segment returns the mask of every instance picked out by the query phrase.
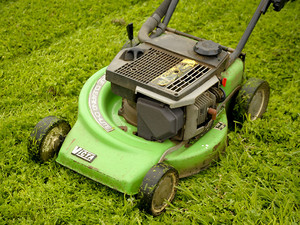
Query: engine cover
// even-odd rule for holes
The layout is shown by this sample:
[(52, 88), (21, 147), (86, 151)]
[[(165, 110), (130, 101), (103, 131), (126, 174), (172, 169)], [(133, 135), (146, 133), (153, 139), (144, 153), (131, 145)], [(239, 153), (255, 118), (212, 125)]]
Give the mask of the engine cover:
[(138, 136), (142, 137), (148, 140), (156, 140), (163, 141), (176, 135), (180, 129), (182, 129), (184, 122), (184, 114), (181, 108), (172, 109), (168, 106), (162, 103), (152, 100), (144, 98), (139, 98), (137, 102), (137, 107), (136, 105), (137, 113), (137, 130)]
[[(221, 49), (216, 52), (214, 56), (210, 56), (200, 55), (194, 51), (194, 47), (197, 41), (170, 33), (151, 39), (151, 41), (137, 45), (133, 48), (126, 48), (121, 50), (108, 67), (106, 73), (106, 79), (111, 82), (111, 89), (113, 93), (118, 95), (131, 101), (136, 101), (137, 88), (142, 88), (148, 91), (159, 95), (172, 101), (180, 101), (186, 96), (192, 93), (203, 85), (214, 76), (219, 76), (222, 71), (224, 71), (229, 54), (225, 51)], [(197, 46), (204, 44), (210, 41), (199, 41)]]

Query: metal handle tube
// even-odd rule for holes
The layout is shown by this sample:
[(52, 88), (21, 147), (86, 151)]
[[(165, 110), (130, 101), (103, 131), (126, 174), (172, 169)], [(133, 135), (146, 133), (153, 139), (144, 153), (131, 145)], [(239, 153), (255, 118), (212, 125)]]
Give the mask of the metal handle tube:
[[(153, 31), (156, 27), (160, 26), (159, 30), (159, 34), (163, 33), (173, 13), (178, 2), (178, 0), (165, 0), (156, 10), (146, 21), (142, 26), (139, 32), (138, 37), (140, 41), (141, 42), (145, 42), (158, 35), (152, 35), (150, 38), (149, 36)], [(163, 23), (161, 21), (163, 17), (165, 17)]]
[(254, 14), (250, 22), (247, 27), (247, 28), (239, 42), (235, 50), (230, 56), (229, 61), (229, 65), (231, 64), (238, 58), (242, 51), (246, 43), (254, 28), (262, 13), (265, 13), (267, 9), (270, 4), (270, 0), (262, 0), (259, 5)]
[(159, 24), (156, 30), (156, 33), (150, 36), (152, 38), (160, 36), (166, 29), (169, 22), (172, 16), (177, 5), (179, 0), (173, 0), (170, 4), (165, 16), (162, 23)]

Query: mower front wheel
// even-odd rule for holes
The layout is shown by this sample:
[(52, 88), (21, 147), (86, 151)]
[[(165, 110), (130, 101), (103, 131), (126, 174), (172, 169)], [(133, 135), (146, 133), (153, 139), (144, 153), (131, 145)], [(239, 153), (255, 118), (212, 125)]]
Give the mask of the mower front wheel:
[(65, 138), (69, 132), (71, 128), (68, 122), (64, 120), (58, 118), (54, 116), (48, 116), (37, 123), (37, 124), (32, 131), (30, 135), (28, 150), (31, 157), (37, 161), (45, 162), (54, 157), (54, 156), (59, 150)]
[(144, 178), (142, 184), (140, 188), (141, 208), (154, 216), (157, 216), (164, 212), (169, 203), (174, 199), (176, 192), (176, 187), (178, 183), (179, 177), (177, 170), (170, 166), (163, 163), (159, 163), (150, 169)]
[(256, 120), (257, 118), (261, 118), (263, 114), (266, 110), (268, 104), (270, 92), (270, 88), (268, 83), (265, 81), (258, 78), (250, 78), (242, 87), (237, 96), (236, 101), (234, 113), (235, 115), (235, 119), (242, 121), (244, 120), (245, 116), (249, 116), (250, 120)]

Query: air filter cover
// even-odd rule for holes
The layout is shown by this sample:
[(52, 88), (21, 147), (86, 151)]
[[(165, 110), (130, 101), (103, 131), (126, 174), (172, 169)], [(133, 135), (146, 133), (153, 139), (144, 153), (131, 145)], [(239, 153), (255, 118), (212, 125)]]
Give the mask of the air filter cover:
[(138, 117), (137, 122), (137, 128), (138, 136), (142, 137), (148, 140), (159, 140), (163, 141), (176, 135), (183, 126), (184, 122), (184, 117), (182, 108), (171, 109), (166, 105), (156, 101), (144, 98), (139, 98), (137, 102), (137, 113)]

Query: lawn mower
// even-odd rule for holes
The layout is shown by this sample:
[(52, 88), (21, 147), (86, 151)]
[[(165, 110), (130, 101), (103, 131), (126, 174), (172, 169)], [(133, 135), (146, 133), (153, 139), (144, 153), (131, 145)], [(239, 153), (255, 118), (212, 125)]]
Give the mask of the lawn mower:
[(267, 82), (257, 78), (253, 78), (245, 81), (244, 72), (245, 54), (241, 52), (261, 14), (265, 13), (272, 3), (275, 10), (279, 12), (288, 0), (262, 0), (235, 50), (209, 40), (202, 39), (168, 27), (167, 26), (179, 0), (165, 0), (141, 27), (138, 36), (138, 41), (133, 38), (133, 24), (127, 25), (128, 40), (121, 50), (107, 67), (102, 69), (89, 78), (82, 89), (79, 98), (78, 118), (72, 130), (67, 121), (53, 116), (48, 116), (37, 123), (30, 135), (29, 152), (32, 157), (44, 162), (57, 155), (56, 162), (94, 180), (126, 194), (140, 196), (140, 206), (154, 216), (160, 215), (174, 198), (179, 178), (191, 176), (208, 167), (226, 148), (229, 116), (235, 120), (249, 119), (254, 120), (261, 118), (267, 107), (270, 90)]

